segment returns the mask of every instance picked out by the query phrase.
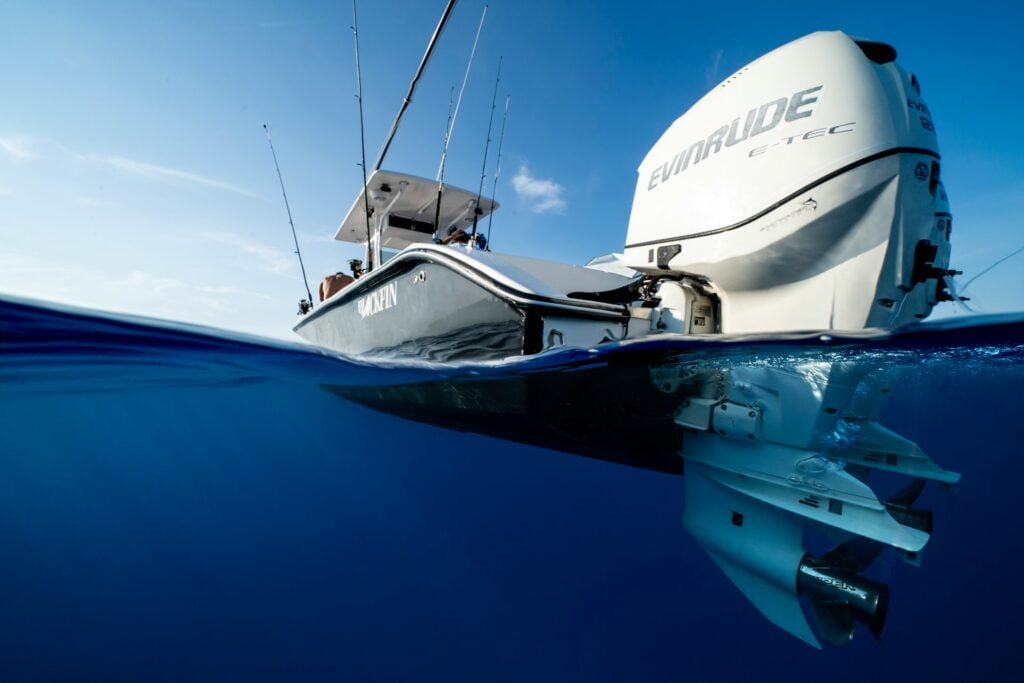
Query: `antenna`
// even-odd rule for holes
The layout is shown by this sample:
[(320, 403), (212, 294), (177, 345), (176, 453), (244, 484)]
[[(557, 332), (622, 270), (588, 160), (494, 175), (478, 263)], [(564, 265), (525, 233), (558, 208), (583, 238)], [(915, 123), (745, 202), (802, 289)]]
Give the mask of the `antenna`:
[(448, 149), (469, 75), (488, 8), (486, 4), (483, 9), (481, 17), (475, 37), (459, 94), (451, 120), (446, 131), (442, 154), (437, 174), (438, 188), (437, 206), (435, 212), (434, 232), (435, 238), (438, 236), (441, 200), (443, 185), (443, 177)]
[(493, 220), (497, 183), (500, 175), (502, 146), (509, 109), (510, 103), (510, 96), (506, 96), (504, 112), (499, 140), (496, 169), (493, 181), (491, 201), (492, 206), (489, 216), (487, 235), (487, 242), (489, 247), (491, 238), (491, 227)]
[(307, 278), (291, 213), (280, 169), (267, 124), (263, 125), (270, 148), (281, 187), (287, 214), (293, 237), (295, 248), (295, 253), (298, 258), (303, 279), (308, 298), (299, 302), (299, 315), (303, 315), (313, 309), (313, 299), (309, 287)]
[(374, 269), (373, 255), (370, 243), (371, 239), (370, 216), (368, 201), (365, 146), (364, 119), (363, 108), (361, 74), (360, 53), (358, 37), (358, 27), (356, 5), (356, 0), (352, 1), (353, 22), (352, 26), (354, 42), (357, 91), (356, 97), (358, 102), (360, 130), (361, 156), (360, 166), (362, 170), (364, 207), (366, 226), (367, 248), (366, 252), (367, 266), (366, 270), (370, 271)]
[(397, 130), (403, 115), (412, 101), (412, 97), (419, 80), (422, 75), (444, 27), (448, 20), (457, 0), (449, 0), (428, 44), (425, 52), (411, 82), (407, 93), (393, 123), (379, 152), (375, 163), (374, 170), (379, 170)]
[(480, 214), (480, 202), (485, 179), (485, 173), (489, 144), (491, 141), (491, 134), (497, 94), (503, 57), (499, 57), (497, 72), (492, 100), (484, 152), (477, 198), (471, 236), (476, 236), (478, 218)]

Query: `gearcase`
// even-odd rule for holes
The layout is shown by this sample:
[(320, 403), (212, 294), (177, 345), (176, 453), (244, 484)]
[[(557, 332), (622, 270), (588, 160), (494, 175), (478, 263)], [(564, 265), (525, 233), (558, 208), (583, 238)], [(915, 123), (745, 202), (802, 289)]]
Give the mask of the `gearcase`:
[[(758, 334), (820, 336), (881, 333), (926, 318), (936, 304), (954, 297), (949, 266), (952, 219), (941, 177), (935, 126), (916, 77), (896, 64), (894, 47), (833, 32), (817, 32), (778, 48), (729, 76), (671, 125), (642, 160), (623, 253), (600, 258), (583, 267), (491, 253), (469, 227), (497, 207), (477, 195), (415, 176), (376, 171), (338, 231), (337, 239), (365, 243), (372, 268), (303, 317), (294, 329), (313, 343), (345, 353), (450, 360), (484, 360), (673, 334), (713, 341)], [(770, 621), (811, 645), (848, 643), (860, 622), (877, 638), (886, 620), (888, 588), (863, 574), (886, 547), (915, 565), (932, 532), (930, 513), (913, 508), (925, 480), (952, 487), (960, 476), (941, 468), (910, 441), (882, 427), (877, 419), (896, 376), (884, 368), (821, 359), (774, 367), (653, 365), (637, 368), (622, 395), (584, 389), (570, 401), (565, 377), (558, 392), (528, 390), (535, 374), (509, 393), (476, 381), (467, 390), (393, 387), (379, 390), (330, 388), (347, 398), (434, 424), (487, 433), (665, 472), (685, 472), (686, 508), (682, 523), (735, 584)], [(630, 428), (586, 427), (600, 414), (638, 425), (660, 445), (636, 447), (640, 440), (612, 436)], [(867, 481), (877, 470), (910, 477), (909, 485), (895, 497), (879, 498)], [(814, 554), (804, 547), (807, 530), (832, 538), (834, 548)], [(402, 250), (385, 262), (382, 245)], [(589, 407), (580, 413), (566, 410), (573, 400)], [(805, 616), (805, 603), (817, 624), (817, 634)], [(461, 231), (469, 240), (445, 244)]]

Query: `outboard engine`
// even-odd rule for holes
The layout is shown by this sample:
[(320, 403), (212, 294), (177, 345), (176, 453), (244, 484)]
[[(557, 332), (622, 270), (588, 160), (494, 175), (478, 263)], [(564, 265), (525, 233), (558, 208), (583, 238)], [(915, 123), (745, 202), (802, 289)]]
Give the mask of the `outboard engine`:
[[(641, 164), (622, 264), (644, 274), (636, 289), (644, 305), (631, 307), (632, 333), (765, 333), (898, 326), (926, 317), (939, 301), (951, 298), (947, 288), (951, 219), (941, 177), (934, 125), (916, 78), (895, 65), (896, 51), (888, 45), (853, 39), (840, 32), (818, 32), (787, 44), (734, 73), (671, 125)], [(932, 531), (930, 511), (911, 508), (927, 479), (951, 488), (960, 477), (931, 461), (916, 444), (884, 427), (878, 420), (899, 373), (867, 362), (820, 358), (778, 366), (727, 361), (722, 365), (652, 368), (651, 381), (658, 390), (680, 397), (674, 420), (682, 435), (686, 497), (683, 525), (735, 585), (768, 620), (812, 646), (848, 644), (860, 624), (878, 639), (885, 624), (889, 588), (864, 574), (887, 547), (910, 564), (918, 564)], [(874, 470), (910, 478), (910, 485), (890, 500), (881, 499), (868, 483)], [(805, 547), (806, 531), (841, 543), (820, 557)]]
[(624, 264), (659, 280), (651, 292), (664, 288), (689, 299), (710, 293), (716, 301), (715, 331), (728, 333), (892, 327), (925, 318), (937, 302), (951, 299), (946, 287), (951, 219), (940, 175), (940, 164), (934, 124), (917, 79), (895, 63), (896, 50), (882, 43), (856, 40), (839, 31), (814, 33), (774, 50), (731, 75), (671, 125), (641, 163), (625, 249)]

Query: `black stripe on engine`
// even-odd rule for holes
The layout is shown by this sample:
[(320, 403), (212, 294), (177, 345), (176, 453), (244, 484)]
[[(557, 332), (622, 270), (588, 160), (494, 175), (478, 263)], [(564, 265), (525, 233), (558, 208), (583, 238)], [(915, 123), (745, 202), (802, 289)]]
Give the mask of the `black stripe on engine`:
[(923, 148), (907, 147), (897, 147), (870, 155), (827, 174), (776, 202), (752, 216), (730, 225), (697, 233), (671, 237), (625, 245), (625, 249), (650, 246), (667, 242), (691, 239), (722, 233), (742, 227), (764, 216), (801, 195), (830, 180), (840, 175), (863, 165), (885, 157), (903, 153), (928, 155), (940, 160), (940, 155), (935, 151)]

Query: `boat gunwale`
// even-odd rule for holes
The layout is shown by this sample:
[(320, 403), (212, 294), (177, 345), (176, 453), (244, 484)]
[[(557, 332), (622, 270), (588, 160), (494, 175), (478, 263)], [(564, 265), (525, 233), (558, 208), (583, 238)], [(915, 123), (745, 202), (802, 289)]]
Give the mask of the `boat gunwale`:
[(296, 331), (317, 318), (363, 294), (367, 294), (370, 288), (389, 279), (401, 275), (403, 266), (415, 265), (417, 261), (434, 263), (448, 268), (520, 309), (537, 307), (557, 309), (572, 316), (589, 317), (594, 316), (620, 321), (628, 320), (630, 316), (626, 306), (570, 298), (560, 299), (516, 290), (496, 280), (483, 269), (476, 267), (472, 259), (462, 259), (440, 250), (413, 247), (403, 251), (377, 269), (362, 276), (304, 316), (292, 329)]

